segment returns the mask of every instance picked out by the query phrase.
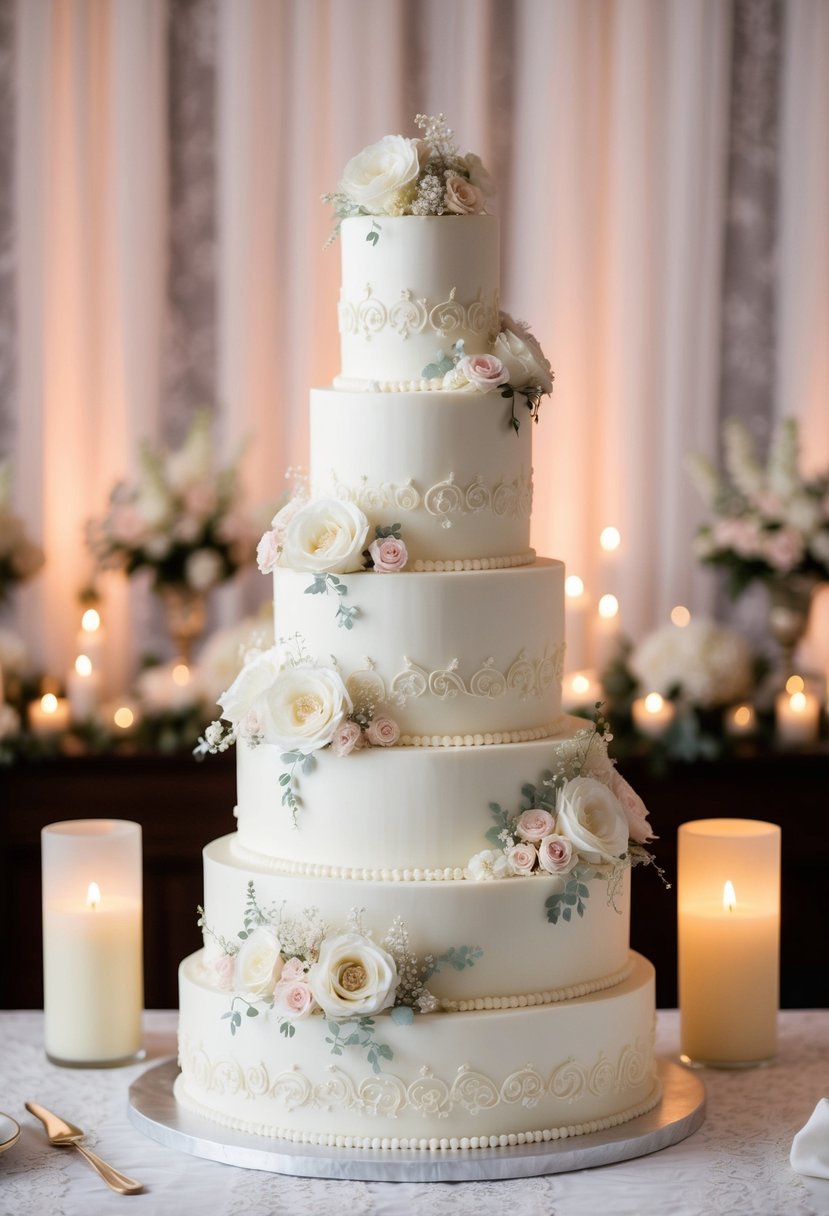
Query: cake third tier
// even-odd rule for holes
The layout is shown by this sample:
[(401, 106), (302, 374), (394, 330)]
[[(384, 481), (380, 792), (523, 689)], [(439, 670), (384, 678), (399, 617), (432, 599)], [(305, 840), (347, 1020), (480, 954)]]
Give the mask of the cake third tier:
[[(309, 573), (278, 567), (274, 570), (275, 637), (303, 646), (317, 662), (335, 659), (353, 703), (392, 714), (401, 729), (403, 744), (482, 743), (484, 734), (495, 736), (487, 742), (508, 742), (552, 735), (559, 725), (564, 652), (563, 563), (544, 559), (518, 569), (463, 573), (402, 573), (392, 576), (363, 573), (342, 576), (337, 594), (310, 594), (316, 583)], [(341, 605), (357, 611), (344, 630)]]

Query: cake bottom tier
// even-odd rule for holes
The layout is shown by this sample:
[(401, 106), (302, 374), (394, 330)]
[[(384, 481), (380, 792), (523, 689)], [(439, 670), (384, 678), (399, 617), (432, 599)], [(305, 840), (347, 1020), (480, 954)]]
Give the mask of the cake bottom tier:
[(505, 1010), (419, 1015), (408, 1025), (399, 1025), (387, 1014), (355, 1023), (333, 1023), (316, 1015), (295, 1023), (295, 1034), (289, 1038), (267, 1014), (245, 1019), (234, 1036), (230, 1031), (229, 996), (209, 986), (200, 951), (183, 961), (180, 970), (179, 1076), (175, 1092), (181, 1106), (230, 1128), (292, 1141), (355, 1148), (461, 1149), (504, 1146), (595, 1132), (631, 1119), (651, 1108), (660, 1098), (653, 1051), (655, 1014), (654, 971), (649, 961), (634, 953), (629, 977), (613, 989), (553, 1005)]

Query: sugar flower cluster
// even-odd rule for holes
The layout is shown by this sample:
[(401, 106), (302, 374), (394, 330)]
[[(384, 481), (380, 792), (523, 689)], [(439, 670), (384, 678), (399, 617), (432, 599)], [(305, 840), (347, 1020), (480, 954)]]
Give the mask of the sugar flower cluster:
[(207, 412), (197, 413), (181, 446), (173, 448), (142, 446), (139, 475), (135, 483), (118, 483), (111, 493), (108, 514), (88, 526), (88, 542), (101, 568), (121, 568), (129, 575), (143, 568), (151, 571), (156, 589), (173, 586), (203, 592), (227, 580), (249, 562), (255, 536), (251, 522), (241, 508), (237, 461), (220, 468)]
[(725, 472), (721, 477), (710, 460), (698, 455), (691, 456), (690, 470), (711, 517), (696, 534), (696, 554), (706, 563), (726, 569), (732, 594), (739, 594), (752, 580), (769, 581), (799, 577), (817, 582), (829, 579), (829, 470), (807, 477), (800, 472), (798, 431), (795, 419), (784, 419), (774, 435), (765, 465), (759, 461), (750, 432), (738, 419), (726, 423), (723, 434)]
[(274, 517), (269, 530), (262, 536), (257, 549), (257, 561), (261, 573), (270, 574), (277, 565), (318, 575), (337, 575), (356, 572), (368, 568), (380, 573), (393, 573), (402, 570), (408, 562), (408, 553), (397, 523), (387, 528), (377, 527), (375, 538), (367, 545), (370, 521), (355, 503), (332, 498), (310, 500), (297, 494)]
[(460, 154), (453, 130), (447, 127), (443, 114), (433, 116), (416, 115), (415, 124), (423, 133), (420, 138), (409, 138), (399, 135), (387, 135), (352, 157), (345, 166), (337, 191), (324, 196), (324, 200), (332, 205), (339, 220), (355, 215), (388, 216), (417, 215), (426, 216), (482, 214), (492, 191), (492, 182), (479, 157), (472, 153)]

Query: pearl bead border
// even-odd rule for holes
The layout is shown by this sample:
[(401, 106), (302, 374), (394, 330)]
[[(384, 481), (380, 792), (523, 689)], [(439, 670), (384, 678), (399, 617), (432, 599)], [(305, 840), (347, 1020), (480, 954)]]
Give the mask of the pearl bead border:
[(438, 748), (484, 746), (529, 742), (554, 736), (560, 730), (562, 719), (560, 716), (555, 722), (533, 729), (447, 735), (401, 735), (397, 745), (408, 747)]
[(412, 568), (413, 572), (444, 573), (494, 570), (506, 569), (531, 565), (536, 561), (536, 551), (531, 549), (522, 554), (491, 558), (437, 559), (419, 559), (414, 562)]
[(192, 1114), (233, 1130), (294, 1143), (346, 1149), (445, 1151), (503, 1148), (558, 1140), (608, 1130), (638, 1117), (653, 1109), (663, 1096), (661, 1082), (655, 1076), (653, 1087), (647, 1098), (622, 1112), (597, 1120), (525, 1132), (467, 1137), (415, 1138), (378, 1137), (297, 1131), (255, 1121), (241, 1120), (215, 1111), (190, 1095), (183, 1076), (179, 1075), (174, 1084), (174, 1095), (177, 1101)]

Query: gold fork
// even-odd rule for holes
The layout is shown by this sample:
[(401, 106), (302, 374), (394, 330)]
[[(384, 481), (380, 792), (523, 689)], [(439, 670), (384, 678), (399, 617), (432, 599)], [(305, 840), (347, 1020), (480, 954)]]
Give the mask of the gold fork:
[(119, 1172), (80, 1143), (85, 1134), (82, 1130), (36, 1103), (25, 1102), (26, 1109), (43, 1123), (49, 1142), (56, 1147), (75, 1147), (109, 1187), (120, 1194), (133, 1194), (143, 1191), (143, 1184)]

